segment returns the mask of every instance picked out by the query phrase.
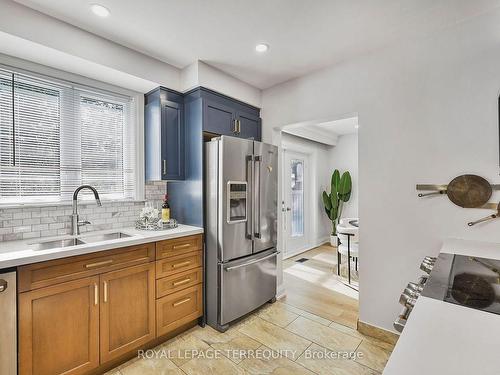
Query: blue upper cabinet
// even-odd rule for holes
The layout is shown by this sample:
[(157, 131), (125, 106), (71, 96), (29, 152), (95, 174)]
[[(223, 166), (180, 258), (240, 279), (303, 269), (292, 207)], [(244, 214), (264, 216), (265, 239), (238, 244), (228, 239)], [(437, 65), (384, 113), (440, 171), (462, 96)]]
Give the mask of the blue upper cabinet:
[(237, 131), (236, 136), (242, 138), (255, 140), (260, 141), (261, 139), (261, 119), (257, 116), (247, 113), (241, 112), (237, 113), (236, 120), (237, 121), (236, 126)]
[(191, 91), (186, 94), (186, 101), (188, 102), (200, 99), (203, 104), (202, 131), (216, 135), (228, 135), (248, 139), (261, 140), (261, 128), (260, 109), (205, 88), (201, 87)]
[(185, 165), (184, 109), (183, 98), (182, 94), (163, 88), (159, 88), (147, 94), (145, 98), (145, 170), (146, 180), (183, 180), (185, 176)]
[(217, 134), (231, 134), (236, 133), (236, 128), (235, 113), (234, 109), (221, 103), (212, 101), (207, 98), (204, 102), (204, 123), (203, 130), (210, 133)]

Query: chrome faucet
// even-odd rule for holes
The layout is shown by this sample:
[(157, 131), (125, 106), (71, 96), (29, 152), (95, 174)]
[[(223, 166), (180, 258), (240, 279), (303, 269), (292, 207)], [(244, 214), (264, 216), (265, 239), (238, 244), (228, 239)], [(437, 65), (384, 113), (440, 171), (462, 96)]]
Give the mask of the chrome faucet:
[(78, 193), (83, 189), (87, 189), (91, 190), (94, 194), (95, 199), (98, 206), (102, 206), (99, 195), (96, 189), (89, 185), (82, 185), (75, 190), (73, 195), (73, 199), (72, 228), (72, 235), (75, 236), (80, 234), (79, 227), (84, 225), (91, 224), (89, 221), (79, 221), (78, 208)]

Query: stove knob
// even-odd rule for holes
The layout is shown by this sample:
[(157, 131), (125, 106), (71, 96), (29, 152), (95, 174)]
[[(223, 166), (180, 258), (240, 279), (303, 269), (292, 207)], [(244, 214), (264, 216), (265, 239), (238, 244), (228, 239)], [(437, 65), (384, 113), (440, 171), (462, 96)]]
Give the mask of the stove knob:
[(429, 265), (434, 265), (436, 261), (431, 259), (432, 258), (425, 257), (422, 261), (422, 263), (431, 264)]
[(421, 275), (418, 280), (417, 283), (417, 284), (422, 286), (422, 287), (427, 283), (429, 276), (430, 275)]
[(422, 292), (423, 288), (423, 285), (411, 282), (409, 282), (406, 288), (414, 291), (419, 293)]
[(401, 333), (403, 330), (405, 326), (406, 322), (406, 320), (399, 318), (393, 323), (393, 325), (394, 329), (399, 332)]
[(412, 310), (407, 307), (404, 307), (399, 315), (399, 318), (405, 320), (407, 320), (409, 316), (411, 311)]
[(416, 298), (413, 298), (412, 296), (405, 293), (401, 294), (399, 302), (399, 303), (408, 308), (411, 309), (413, 308), (416, 302)]
[(407, 288), (404, 289), (403, 293), (411, 298), (416, 299), (420, 296), (420, 292), (407, 287)]
[(431, 272), (433, 268), (433, 265), (424, 262), (420, 265), (420, 269), (430, 275)]

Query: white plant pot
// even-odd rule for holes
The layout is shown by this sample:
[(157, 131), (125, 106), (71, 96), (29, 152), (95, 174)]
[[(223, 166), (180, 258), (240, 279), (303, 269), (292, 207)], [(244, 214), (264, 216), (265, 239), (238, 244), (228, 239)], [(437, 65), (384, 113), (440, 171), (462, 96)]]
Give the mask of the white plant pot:
[(330, 243), (332, 247), (337, 247), (338, 243), (338, 240), (336, 235), (330, 235)]

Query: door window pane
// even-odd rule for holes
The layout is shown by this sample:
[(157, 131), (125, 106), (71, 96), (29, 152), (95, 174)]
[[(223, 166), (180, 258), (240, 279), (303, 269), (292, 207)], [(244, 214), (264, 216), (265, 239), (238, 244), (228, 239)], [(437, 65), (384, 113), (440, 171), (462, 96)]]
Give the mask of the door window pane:
[(291, 211), (291, 236), (295, 237), (304, 236), (304, 183), (303, 179), (304, 175), (304, 160), (293, 159), (291, 162)]

